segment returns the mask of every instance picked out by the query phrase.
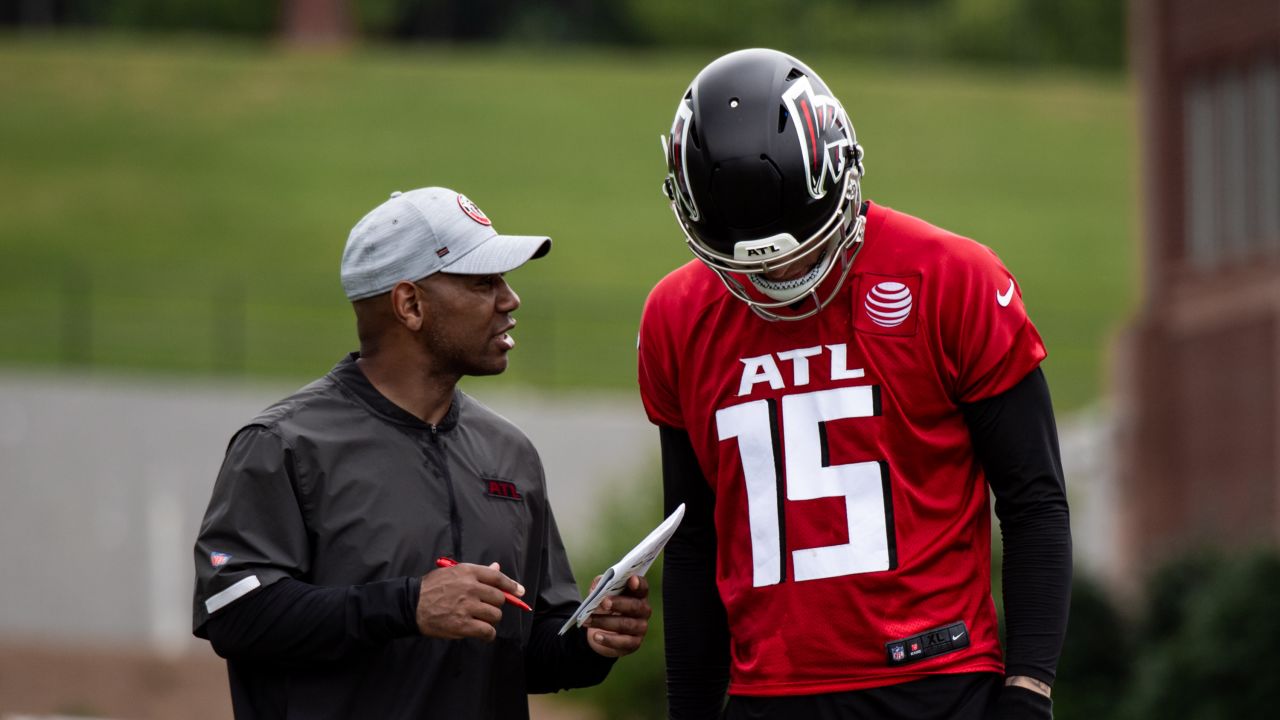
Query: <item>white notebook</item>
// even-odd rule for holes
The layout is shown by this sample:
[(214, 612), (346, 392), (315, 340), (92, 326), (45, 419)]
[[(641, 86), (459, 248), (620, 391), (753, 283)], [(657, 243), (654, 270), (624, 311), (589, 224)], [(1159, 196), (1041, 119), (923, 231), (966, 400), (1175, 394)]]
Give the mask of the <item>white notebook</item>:
[(581, 626), (596, 609), (604, 598), (621, 593), (630, 577), (637, 575), (644, 576), (679, 525), (684, 513), (685, 507), (682, 503), (679, 507), (620, 560), (604, 572), (595, 587), (581, 603), (559, 631), (562, 636), (573, 625)]

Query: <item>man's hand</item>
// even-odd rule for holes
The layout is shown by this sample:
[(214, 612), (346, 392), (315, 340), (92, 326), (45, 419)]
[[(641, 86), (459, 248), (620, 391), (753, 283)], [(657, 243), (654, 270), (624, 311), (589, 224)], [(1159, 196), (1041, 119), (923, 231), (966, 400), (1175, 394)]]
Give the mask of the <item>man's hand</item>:
[(491, 641), (496, 638), (496, 624), (502, 619), (502, 607), (506, 601), (503, 592), (509, 592), (516, 596), (523, 595), (524, 589), (518, 583), (500, 572), (498, 562), (485, 566), (463, 563), (455, 566), (437, 569), (423, 576), (416, 614), (419, 631), (426, 636), (447, 639), (474, 638)]
[[(639, 648), (647, 631), (651, 608), (647, 600), (649, 588), (646, 580), (640, 576), (634, 576), (629, 579), (622, 593), (604, 599), (584, 624), (587, 629), (587, 639), (590, 646), (596, 653), (606, 657), (620, 657), (631, 653)], [(599, 575), (592, 584), (592, 589), (600, 580)]]

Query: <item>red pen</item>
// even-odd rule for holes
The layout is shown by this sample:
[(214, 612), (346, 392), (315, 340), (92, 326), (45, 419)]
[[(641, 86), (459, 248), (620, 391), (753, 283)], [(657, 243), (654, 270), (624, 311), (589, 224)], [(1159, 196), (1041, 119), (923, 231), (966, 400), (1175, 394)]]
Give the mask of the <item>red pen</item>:
[[(530, 612), (532, 608), (519, 598), (510, 593), (502, 592), (508, 602)], [(441, 568), (457, 566), (457, 561), (447, 557), (441, 557), (436, 560), (436, 565)]]

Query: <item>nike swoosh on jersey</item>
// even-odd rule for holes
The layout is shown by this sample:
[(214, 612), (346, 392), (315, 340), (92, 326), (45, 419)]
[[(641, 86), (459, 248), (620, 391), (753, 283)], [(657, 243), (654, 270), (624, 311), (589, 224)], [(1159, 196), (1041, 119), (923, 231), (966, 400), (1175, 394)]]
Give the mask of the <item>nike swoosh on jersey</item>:
[(1010, 303), (1012, 299), (1014, 290), (1014, 282), (1011, 277), (1009, 282), (1009, 286), (1005, 292), (997, 292), (996, 297), (997, 303), (1002, 307), (1007, 307)]
[(961, 631), (957, 634), (955, 634), (951, 636), (951, 641), (955, 641), (959, 639), (965, 635), (965, 631)]

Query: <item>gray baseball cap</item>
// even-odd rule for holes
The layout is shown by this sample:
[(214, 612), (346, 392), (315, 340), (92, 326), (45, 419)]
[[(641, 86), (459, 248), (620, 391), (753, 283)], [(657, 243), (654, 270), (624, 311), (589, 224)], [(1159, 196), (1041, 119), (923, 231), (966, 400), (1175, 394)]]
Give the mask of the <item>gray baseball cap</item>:
[(509, 272), (531, 259), (542, 257), (550, 251), (551, 239), (545, 236), (499, 235), (476, 205), (463, 195), (447, 188), (427, 187), (404, 192), (393, 192), (390, 198), (363, 217), (351, 230), (341, 261), (341, 281), (348, 298), (353, 301), (388, 292), (400, 281), (416, 281), (438, 272), (481, 275)]

